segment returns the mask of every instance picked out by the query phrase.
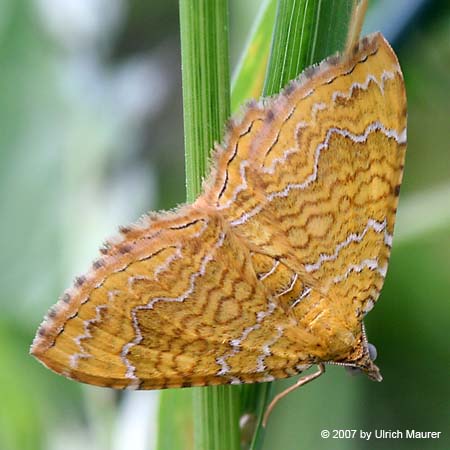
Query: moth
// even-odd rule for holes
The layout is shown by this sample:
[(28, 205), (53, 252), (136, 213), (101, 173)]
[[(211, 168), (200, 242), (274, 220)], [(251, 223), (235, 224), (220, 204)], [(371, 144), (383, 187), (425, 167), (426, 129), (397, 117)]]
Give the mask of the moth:
[(382, 35), (377, 33), (361, 39), (349, 53), (329, 58), (305, 71), (276, 96), (247, 104), (240, 116), (233, 119), (221, 145), (214, 149), (211, 172), (197, 201), (170, 212), (144, 215), (138, 222), (120, 229), (120, 234), (105, 244), (89, 271), (80, 276), (49, 311), (31, 346), (31, 354), (52, 370), (77, 381), (120, 389), (151, 389), (263, 382), (294, 376), (317, 364), (320, 370), (296, 382), (299, 386), (323, 373), (325, 364), (337, 364), (357, 368), (374, 380), (381, 380), (380, 372), (372, 360), (362, 321), (377, 300), (387, 271), (406, 148), (406, 98), (402, 73), (396, 55)]

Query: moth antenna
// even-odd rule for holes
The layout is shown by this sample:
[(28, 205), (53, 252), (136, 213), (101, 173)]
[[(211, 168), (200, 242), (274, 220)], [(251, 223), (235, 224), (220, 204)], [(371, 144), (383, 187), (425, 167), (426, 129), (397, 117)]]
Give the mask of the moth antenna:
[(344, 52), (347, 58), (351, 56), (352, 53), (357, 46), (361, 32), (365, 17), (368, 5), (368, 0), (354, 0), (354, 3), (352, 11), (352, 15), (347, 36), (346, 46)]

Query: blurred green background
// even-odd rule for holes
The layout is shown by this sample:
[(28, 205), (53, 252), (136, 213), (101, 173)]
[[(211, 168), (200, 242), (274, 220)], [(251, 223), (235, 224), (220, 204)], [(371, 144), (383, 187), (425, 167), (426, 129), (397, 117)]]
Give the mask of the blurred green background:
[[(158, 392), (117, 393), (112, 390), (90, 387), (56, 376), (28, 356), (28, 347), (43, 316), (74, 276), (87, 268), (102, 241), (120, 225), (134, 220), (148, 209), (171, 208), (184, 200), (184, 170), (178, 8), (177, 1), (95, 0), (0, 0), (0, 287), (0, 450), (88, 450), (157, 449)], [(409, 146), (392, 256), (386, 284), (377, 307), (367, 318), (368, 339), (377, 346), (384, 382), (379, 384), (348, 375), (340, 368), (330, 367), (321, 379), (290, 395), (278, 405), (268, 425), (264, 449), (450, 449), (449, 335), (450, 299), (450, 2), (444, 0), (387, 2), (379, 0), (369, 12), (367, 30), (382, 29), (394, 43), (404, 72), (409, 102)], [(443, 431), (440, 440), (326, 440), (319, 437), (322, 429)], [(260, 2), (231, 0), (231, 61), (235, 65)], [(279, 390), (293, 381), (275, 382)], [(174, 433), (179, 424), (174, 416)]]

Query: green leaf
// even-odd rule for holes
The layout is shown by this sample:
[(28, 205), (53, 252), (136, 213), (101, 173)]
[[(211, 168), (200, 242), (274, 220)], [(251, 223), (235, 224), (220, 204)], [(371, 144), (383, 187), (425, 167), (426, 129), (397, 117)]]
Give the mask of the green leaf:
[(224, 125), (230, 114), (228, 39), (228, 5), (226, 0), (219, 0), (212, 2), (208, 0), (180, 0), (180, 22), (182, 65), (183, 102), (185, 146), (187, 202), (193, 202), (200, 192), (202, 179), (206, 174), (210, 150), (213, 146), (214, 142), (220, 140)]
[(270, 47), (277, 6), (277, 0), (266, 0), (261, 7), (252, 29), (246, 46), (239, 61), (232, 81), (231, 102), (231, 109), (233, 112), (246, 100), (260, 97), (262, 92), (270, 51)]
[(264, 95), (271, 95), (280, 91), (288, 82), (296, 77), (302, 70), (339, 50), (343, 49), (347, 34), (348, 25), (350, 20), (353, 2), (338, 0), (318, 0), (313, 2), (306, 0), (280, 0), (279, 3), (268, 71), (264, 88)]
[(193, 450), (193, 419), (192, 410), (193, 406), (192, 397), (192, 391), (188, 389), (166, 389), (161, 394), (159, 418), (158, 443), (156, 449), (165, 450), (169, 449), (174, 450)]

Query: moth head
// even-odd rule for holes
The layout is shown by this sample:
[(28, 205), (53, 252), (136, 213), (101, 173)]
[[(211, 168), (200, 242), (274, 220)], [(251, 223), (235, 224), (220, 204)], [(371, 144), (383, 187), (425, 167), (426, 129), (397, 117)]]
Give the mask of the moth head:
[(382, 381), (382, 376), (378, 367), (373, 361), (372, 356), (374, 355), (370, 349), (374, 349), (376, 358), (376, 349), (372, 344), (368, 344), (368, 348), (367, 353), (364, 354), (363, 357), (356, 361), (353, 365), (346, 368), (352, 373), (363, 373), (368, 376), (371, 380), (376, 381)]
[(368, 342), (365, 330), (364, 324), (362, 322), (361, 338), (359, 352), (359, 356), (349, 364), (348, 363), (346, 368), (349, 373), (353, 375), (354, 374), (364, 373), (366, 375), (373, 381), (382, 381), (382, 376), (379, 369), (374, 362), (377, 356), (377, 351), (376, 346)]

